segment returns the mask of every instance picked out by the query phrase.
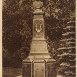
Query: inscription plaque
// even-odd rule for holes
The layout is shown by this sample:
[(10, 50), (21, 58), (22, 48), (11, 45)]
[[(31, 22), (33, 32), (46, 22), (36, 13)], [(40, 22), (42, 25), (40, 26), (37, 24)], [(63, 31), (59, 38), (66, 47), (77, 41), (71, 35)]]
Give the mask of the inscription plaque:
[[(47, 75), (47, 77), (56, 77), (56, 71), (54, 67), (56, 67), (53, 65), (56, 65), (52, 62), (50, 63), (46, 63)], [(53, 67), (52, 68), (52, 66), (53, 66)]]
[(45, 77), (45, 63), (34, 63), (34, 77)]
[(31, 63), (25, 63), (23, 66), (23, 72), (22, 70), (23, 77), (31, 77), (31, 69), (32, 71)]

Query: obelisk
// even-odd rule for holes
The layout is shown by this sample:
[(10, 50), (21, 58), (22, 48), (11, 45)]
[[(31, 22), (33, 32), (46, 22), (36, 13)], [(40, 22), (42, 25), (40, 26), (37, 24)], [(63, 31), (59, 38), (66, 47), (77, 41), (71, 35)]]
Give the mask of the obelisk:
[(33, 14), (33, 36), (32, 40), (30, 53), (28, 57), (26, 58), (28, 59), (24, 59), (23, 62), (23, 69), (22, 73), (23, 77), (55, 77), (54, 72), (53, 74), (54, 71), (54, 67), (53, 69), (54, 66), (53, 65), (55, 62), (55, 60), (51, 59), (51, 58), (48, 51), (47, 47), (47, 43), (45, 37), (45, 32), (44, 17), (44, 12), (42, 11), (43, 3), (44, 2), (38, 1), (34, 1), (33, 4), (34, 11)]
[(47, 45), (45, 37), (45, 29), (44, 25), (45, 27), (44, 23), (44, 19), (43, 15), (44, 17), (44, 12), (42, 11), (43, 3), (40, 1), (37, 1), (33, 2), (34, 11), (33, 14), (33, 37), (32, 41), (31, 46), (30, 56), (28, 57), (33, 58), (50, 58), (50, 56), (48, 52)]

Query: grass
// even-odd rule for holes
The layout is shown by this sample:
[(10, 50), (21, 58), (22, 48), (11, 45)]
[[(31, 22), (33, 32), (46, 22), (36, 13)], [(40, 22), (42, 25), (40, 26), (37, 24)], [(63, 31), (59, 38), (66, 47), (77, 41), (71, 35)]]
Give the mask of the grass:
[(1, 77), (16, 77), (22, 75), (22, 68), (14, 68), (8, 67), (4, 67), (3, 70), (3, 76)]

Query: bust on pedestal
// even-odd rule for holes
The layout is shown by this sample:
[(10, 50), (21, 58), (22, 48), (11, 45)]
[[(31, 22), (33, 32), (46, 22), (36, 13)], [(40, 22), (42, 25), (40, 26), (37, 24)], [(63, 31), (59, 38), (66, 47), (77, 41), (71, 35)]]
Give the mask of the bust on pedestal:
[(24, 59), (23, 62), (23, 69), (22, 74), (23, 72), (22, 76), (25, 77), (56, 77), (56, 73), (54, 67), (55, 60), (53, 58), (52, 60), (48, 52), (47, 45), (45, 37), (45, 30), (44, 23), (44, 19), (43, 15), (44, 17), (44, 12), (42, 10), (43, 2), (39, 1), (34, 1), (33, 4), (34, 9), (33, 16), (33, 36), (32, 40), (30, 53), (28, 57), (26, 58), (28, 59)]

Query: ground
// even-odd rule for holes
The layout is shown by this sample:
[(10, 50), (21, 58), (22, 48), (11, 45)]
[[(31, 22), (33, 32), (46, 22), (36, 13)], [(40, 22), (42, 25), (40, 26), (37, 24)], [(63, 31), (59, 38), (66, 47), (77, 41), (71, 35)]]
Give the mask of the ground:
[[(4, 67), (3, 70), (3, 76), (1, 77), (22, 77), (22, 68), (16, 68), (8, 67)], [(58, 74), (57, 73), (57, 77), (67, 77), (65, 76)], [(74, 76), (66, 76), (69, 77), (76, 77)]]
[(14, 68), (8, 67), (4, 67), (3, 70), (3, 76), (1, 77), (17, 77), (22, 75), (22, 68)]

